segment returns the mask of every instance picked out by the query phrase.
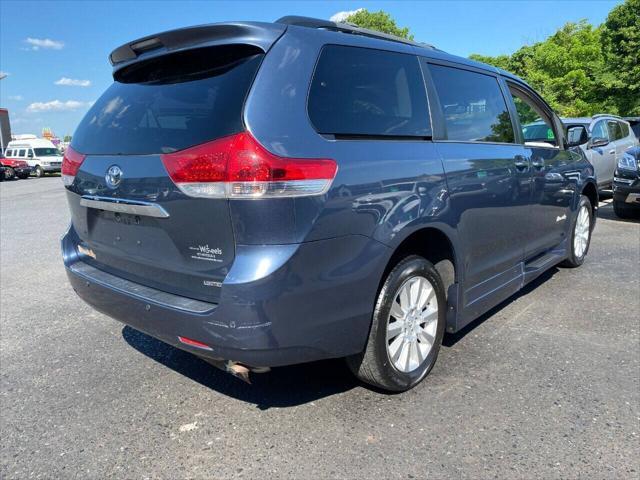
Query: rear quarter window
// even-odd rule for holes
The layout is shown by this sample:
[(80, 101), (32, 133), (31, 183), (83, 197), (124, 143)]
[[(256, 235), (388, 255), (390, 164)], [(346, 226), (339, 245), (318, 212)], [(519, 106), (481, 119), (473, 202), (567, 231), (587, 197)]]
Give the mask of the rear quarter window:
[(228, 46), (200, 49), (166, 56), (148, 63), (134, 66), (116, 76), (116, 80), (97, 101), (82, 120), (73, 137), (72, 148), (84, 154), (146, 154), (169, 153), (239, 132), (243, 130), (242, 111), (245, 98), (263, 56), (254, 47), (240, 46)]
[(622, 128), (622, 133), (623, 137), (628, 137), (630, 132), (629, 125), (623, 122), (620, 122), (621, 130)]
[(431, 135), (426, 93), (418, 58), (412, 55), (357, 47), (327, 45), (322, 50), (316, 66), (309, 93), (308, 112), (311, 121), (318, 133), (349, 136), (390, 136), (425, 137)]

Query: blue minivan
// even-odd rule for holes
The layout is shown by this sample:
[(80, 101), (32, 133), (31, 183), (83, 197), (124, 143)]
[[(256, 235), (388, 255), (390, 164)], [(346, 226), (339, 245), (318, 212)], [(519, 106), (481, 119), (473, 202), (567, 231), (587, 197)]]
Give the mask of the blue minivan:
[[(114, 81), (81, 121), (64, 158), (62, 170), (72, 221), (62, 241), (64, 264), (74, 291), (95, 309), (163, 341), (200, 356), (238, 376), (291, 364), (343, 356), (359, 379), (386, 390), (401, 391), (417, 385), (433, 367), (445, 332), (456, 332), (557, 263), (575, 267), (584, 262), (599, 203), (593, 168), (579, 149), (569, 143), (558, 118), (540, 96), (519, 78), (493, 67), (450, 55), (434, 47), (344, 24), (302, 17), (285, 17), (273, 23), (238, 22), (207, 25), (164, 32), (123, 45), (110, 53)], [(533, 121), (546, 123), (553, 133), (541, 141), (525, 142), (522, 126)]]

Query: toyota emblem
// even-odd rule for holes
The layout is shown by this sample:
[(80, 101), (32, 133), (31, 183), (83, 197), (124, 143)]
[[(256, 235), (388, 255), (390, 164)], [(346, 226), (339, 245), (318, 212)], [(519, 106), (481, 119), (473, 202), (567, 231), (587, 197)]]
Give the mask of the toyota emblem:
[(112, 165), (107, 171), (105, 178), (107, 186), (111, 188), (116, 188), (120, 184), (123, 174), (123, 173), (120, 167), (116, 165)]

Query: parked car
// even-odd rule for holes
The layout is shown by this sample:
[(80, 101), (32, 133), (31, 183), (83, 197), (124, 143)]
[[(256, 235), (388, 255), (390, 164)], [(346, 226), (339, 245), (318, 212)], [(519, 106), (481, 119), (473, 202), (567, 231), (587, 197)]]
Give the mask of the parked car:
[(7, 169), (2, 163), (2, 162), (4, 159), (5, 158), (3, 153), (0, 148), (0, 181), (4, 181), (5, 180), (5, 176)]
[(640, 215), (640, 147), (633, 147), (623, 154), (618, 163), (614, 176), (613, 187), (613, 206), (615, 214), (619, 217), (623, 218), (627, 218)]
[[(174, 30), (127, 43), (111, 52), (114, 81), (81, 121), (65, 154), (62, 170), (72, 221), (62, 241), (62, 255), (70, 283), (78, 295), (97, 310), (179, 348), (185, 349), (240, 377), (271, 367), (344, 356), (359, 379), (387, 390), (402, 391), (418, 384), (434, 366), (444, 333), (458, 331), (558, 263), (574, 268), (584, 263), (596, 219), (598, 197), (593, 168), (580, 148), (567, 142), (560, 119), (534, 90), (513, 74), (420, 44), (348, 25), (301, 17), (285, 17), (274, 23), (237, 22)], [(536, 111), (554, 133), (544, 144), (526, 144), (521, 126)]]
[[(635, 134), (628, 122), (617, 116), (600, 114), (592, 117), (578, 118), (563, 118), (562, 121), (570, 131), (569, 136), (569, 141), (580, 141), (580, 148), (584, 150), (588, 160), (594, 165), (598, 185), (600, 189), (611, 188), (613, 180), (613, 174), (618, 161), (628, 149), (639, 144)], [(582, 127), (588, 131), (586, 135), (581, 134), (582, 129), (574, 127)]]
[(0, 153), (0, 163), (3, 168), (3, 179), (9, 180), (17, 178), (24, 179), (28, 177), (31, 171), (31, 169), (25, 161), (13, 158), (8, 158)]
[(32, 169), (36, 177), (41, 177), (49, 173), (56, 173), (61, 171), (62, 157), (60, 152), (50, 140), (38, 138), (17, 140), (9, 142), (5, 154), (8, 158), (18, 158), (24, 160)]

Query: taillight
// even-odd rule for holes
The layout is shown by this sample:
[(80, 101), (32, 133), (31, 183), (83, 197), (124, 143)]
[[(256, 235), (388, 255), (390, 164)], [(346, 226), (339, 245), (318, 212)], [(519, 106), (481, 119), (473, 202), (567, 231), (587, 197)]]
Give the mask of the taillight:
[(192, 197), (219, 198), (237, 198), (241, 199), (306, 196), (323, 194), (327, 192), (337, 172), (337, 165), (335, 160), (280, 157), (269, 152), (263, 147), (247, 132), (243, 132), (180, 151), (161, 155), (163, 163), (170, 177), (183, 193)]
[(65, 151), (62, 164), (61, 171), (63, 184), (66, 186), (71, 186), (80, 167), (85, 158), (85, 155), (78, 153), (69, 146)]

